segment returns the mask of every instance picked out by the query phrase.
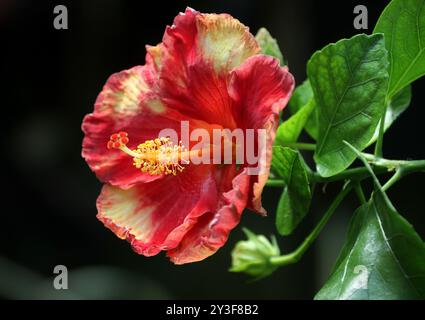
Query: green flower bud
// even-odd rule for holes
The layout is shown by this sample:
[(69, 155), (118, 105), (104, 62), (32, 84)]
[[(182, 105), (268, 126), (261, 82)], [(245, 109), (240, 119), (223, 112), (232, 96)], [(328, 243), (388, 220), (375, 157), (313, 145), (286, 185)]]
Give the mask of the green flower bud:
[(280, 251), (274, 235), (271, 239), (271, 243), (264, 235), (257, 235), (245, 228), (243, 230), (246, 235), (248, 240), (238, 242), (232, 252), (232, 265), (229, 271), (234, 272), (243, 272), (258, 279), (268, 276), (278, 268), (270, 262), (270, 259), (280, 255)]

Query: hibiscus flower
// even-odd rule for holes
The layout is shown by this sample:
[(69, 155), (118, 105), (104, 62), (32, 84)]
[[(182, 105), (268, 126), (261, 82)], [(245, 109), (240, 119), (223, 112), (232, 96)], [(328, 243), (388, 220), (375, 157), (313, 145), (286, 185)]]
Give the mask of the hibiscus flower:
[[(93, 112), (85, 117), (82, 126), (84, 134), (82, 156), (104, 185), (97, 202), (98, 218), (120, 238), (130, 242), (135, 252), (151, 257), (164, 250), (173, 263), (182, 264), (201, 260), (211, 255), (224, 245), (232, 229), (239, 223), (244, 208), (266, 215), (261, 203), (261, 194), (269, 173), (271, 154), (279, 113), (287, 104), (294, 86), (294, 80), (286, 67), (280, 67), (277, 59), (260, 54), (259, 46), (247, 27), (227, 14), (202, 14), (190, 8), (176, 17), (172, 26), (167, 26), (161, 43), (156, 46), (147, 46), (146, 64), (111, 75), (97, 99)], [(255, 175), (249, 174), (249, 164), (224, 164), (159, 161), (158, 151), (166, 151), (178, 160), (194, 146), (192, 142), (188, 145), (177, 144), (159, 135), (160, 130), (170, 128), (181, 134), (181, 124), (184, 120), (190, 124), (190, 132), (200, 128), (210, 132), (214, 129), (264, 129), (266, 133), (266, 157), (261, 160), (266, 170)]]

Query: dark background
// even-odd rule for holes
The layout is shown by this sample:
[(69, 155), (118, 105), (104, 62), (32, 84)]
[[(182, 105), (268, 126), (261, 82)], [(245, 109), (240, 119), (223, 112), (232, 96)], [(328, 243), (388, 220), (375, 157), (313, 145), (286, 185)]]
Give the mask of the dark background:
[[(344, 238), (348, 219), (358, 203), (354, 197), (349, 197), (336, 213), (317, 241), (298, 264), (281, 269), (267, 279), (251, 283), (242, 275), (227, 272), (230, 262), (230, 252), (236, 241), (244, 237), (239, 226), (233, 231), (227, 244), (216, 254), (203, 262), (182, 266), (173, 266), (162, 254), (151, 258), (136, 255), (127, 243), (118, 239), (96, 219), (95, 201), (101, 186), (80, 155), (82, 136), (80, 127), (83, 116), (91, 111), (96, 98), (109, 74), (144, 63), (145, 45), (160, 42), (166, 25), (172, 23), (174, 17), (188, 5), (202, 12), (230, 13), (250, 28), (254, 34), (263, 25), (276, 37), (298, 83), (305, 79), (305, 64), (312, 53), (329, 43), (361, 32), (353, 28), (353, 7), (358, 4), (365, 4), (369, 11), (369, 30), (364, 31), (370, 34), (380, 13), (388, 1), (280, 1), (240, 0), (218, 1), (126, 1), (111, 0), (49, 1), (0, 0), (0, 45), (2, 173), (0, 251), (0, 298), (51, 298), (60, 297), (105, 298), (295, 298), (311, 299), (326, 279)], [(425, 99), (425, 81), (420, 79), (413, 86), (414, 97), (411, 106), (385, 136), (385, 155), (389, 158), (425, 158), (423, 143), (423, 123)], [(425, 237), (425, 228), (423, 175), (408, 176), (390, 190), (389, 194), (398, 210), (414, 225), (421, 236)], [(329, 186), (324, 195), (318, 188), (309, 216), (292, 237), (279, 239), (282, 251), (287, 252), (294, 248), (309, 232), (335, 194), (338, 186)], [(280, 189), (265, 189), (264, 206), (269, 212), (269, 218), (262, 218), (250, 212), (244, 214), (241, 224), (258, 233), (274, 234), (274, 210), (280, 193)], [(52, 289), (53, 267), (60, 264), (68, 266), (70, 290), (60, 292)], [(53, 7), (60, 4), (67, 5), (69, 16), (69, 30), (53, 29)]]

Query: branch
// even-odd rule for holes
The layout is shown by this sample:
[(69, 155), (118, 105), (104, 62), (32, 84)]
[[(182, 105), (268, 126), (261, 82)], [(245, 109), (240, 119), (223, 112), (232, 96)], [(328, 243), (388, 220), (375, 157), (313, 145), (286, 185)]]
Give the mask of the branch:
[(340, 204), (345, 197), (351, 190), (353, 187), (353, 183), (346, 183), (335, 199), (333, 201), (330, 206), (314, 229), (312, 231), (304, 240), (298, 248), (291, 253), (271, 258), (270, 263), (276, 266), (283, 266), (289, 264), (298, 262), (299, 260), (308, 249), (315, 240), (321, 231)]

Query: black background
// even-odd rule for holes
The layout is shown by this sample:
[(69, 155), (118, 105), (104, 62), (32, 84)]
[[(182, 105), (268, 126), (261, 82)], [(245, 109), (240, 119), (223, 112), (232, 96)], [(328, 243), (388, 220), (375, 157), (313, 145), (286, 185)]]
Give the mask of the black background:
[[(233, 231), (227, 244), (216, 254), (203, 262), (182, 266), (173, 266), (162, 254), (151, 258), (135, 255), (126, 242), (119, 240), (96, 219), (95, 201), (101, 186), (80, 156), (82, 136), (80, 127), (83, 116), (91, 111), (97, 95), (110, 74), (140, 64), (144, 64), (145, 44), (154, 45), (160, 41), (166, 25), (172, 23), (174, 17), (188, 5), (202, 12), (230, 13), (250, 28), (254, 34), (263, 25), (276, 37), (298, 84), (305, 80), (305, 64), (312, 53), (325, 45), (361, 32), (353, 28), (353, 7), (358, 4), (365, 4), (369, 12), (369, 29), (365, 33), (370, 33), (380, 13), (388, 1), (278, 1), (240, 0), (218, 1), (124, 1), (112, 0), (48, 1), (0, 0), (0, 48), (2, 173), (0, 251), (0, 298), (80, 297), (87, 298), (297, 298), (310, 299), (325, 281), (344, 238), (348, 219), (358, 203), (353, 196), (339, 209), (316, 243), (298, 264), (281, 269), (267, 279), (251, 283), (242, 275), (227, 272), (230, 262), (230, 252), (235, 242), (244, 237), (239, 227)], [(423, 143), (423, 123), (425, 99), (425, 80), (419, 80), (413, 85), (413, 100), (411, 106), (385, 136), (385, 156), (389, 158), (425, 158)], [(406, 178), (388, 192), (398, 210), (425, 236), (425, 228), (423, 174)], [(293, 236), (279, 240), (283, 252), (291, 250), (305, 237), (336, 192), (338, 186), (329, 186), (324, 194), (316, 192), (311, 214)], [(244, 214), (241, 224), (258, 233), (274, 234), (274, 210), (280, 193), (280, 189), (267, 189), (264, 194), (264, 206), (269, 212), (269, 218), (262, 218), (250, 212)], [(70, 271), (69, 292), (59, 292), (52, 289), (53, 267), (59, 264), (66, 265)], [(53, 7), (59, 4), (67, 5), (69, 17), (69, 30), (55, 30), (53, 26)]]

